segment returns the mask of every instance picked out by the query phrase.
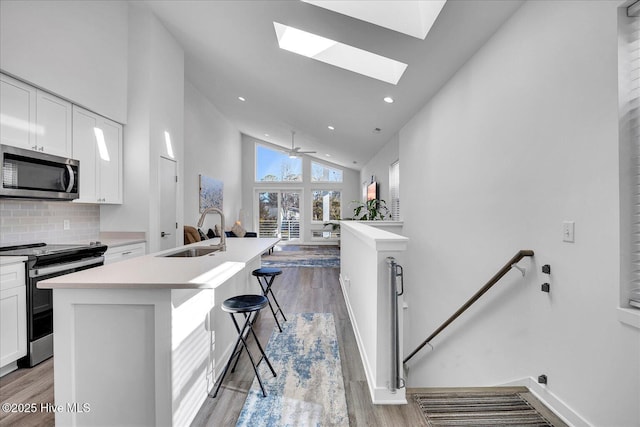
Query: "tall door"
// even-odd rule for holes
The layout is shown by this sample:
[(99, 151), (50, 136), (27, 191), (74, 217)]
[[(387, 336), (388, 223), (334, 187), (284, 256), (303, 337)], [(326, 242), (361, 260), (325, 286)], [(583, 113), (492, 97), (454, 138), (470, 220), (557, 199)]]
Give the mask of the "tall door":
[(300, 192), (296, 191), (286, 191), (271, 190), (257, 192), (258, 204), (258, 213), (259, 237), (280, 237), (283, 241), (300, 240)]
[(160, 250), (170, 249), (176, 246), (177, 238), (176, 204), (177, 194), (177, 163), (173, 160), (161, 157), (159, 170), (160, 176), (160, 211), (159, 215), (160, 223)]

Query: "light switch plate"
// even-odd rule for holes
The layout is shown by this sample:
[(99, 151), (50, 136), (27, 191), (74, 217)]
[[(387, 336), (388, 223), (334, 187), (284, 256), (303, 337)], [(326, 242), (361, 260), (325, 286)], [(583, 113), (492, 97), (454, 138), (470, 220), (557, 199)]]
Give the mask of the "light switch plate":
[(63, 221), (63, 229), (65, 230), (69, 230), (70, 228), (70, 220), (66, 219), (64, 220)]
[(564, 242), (568, 242), (572, 243), (575, 242), (575, 222), (573, 221), (564, 221), (563, 224), (562, 234), (563, 240)]

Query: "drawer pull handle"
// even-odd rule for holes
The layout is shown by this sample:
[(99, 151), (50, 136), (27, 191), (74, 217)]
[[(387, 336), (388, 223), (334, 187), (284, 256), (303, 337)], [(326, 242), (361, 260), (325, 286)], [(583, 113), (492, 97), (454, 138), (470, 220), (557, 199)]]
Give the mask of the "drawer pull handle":
[(131, 254), (133, 252), (131, 251), (127, 251), (122, 253), (123, 257), (125, 255)]

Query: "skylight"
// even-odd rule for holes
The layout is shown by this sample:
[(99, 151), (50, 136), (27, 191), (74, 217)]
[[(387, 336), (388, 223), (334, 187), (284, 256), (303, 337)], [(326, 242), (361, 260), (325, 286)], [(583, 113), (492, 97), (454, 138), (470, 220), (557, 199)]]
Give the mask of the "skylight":
[(396, 85), (406, 69), (407, 64), (351, 46), (310, 33), (275, 22), (274, 26), (280, 48), (341, 68)]
[(372, 1), (344, 0), (340, 1), (314, 0), (301, 0), (304, 2), (364, 21), (424, 40), (445, 4), (447, 0), (382, 0)]

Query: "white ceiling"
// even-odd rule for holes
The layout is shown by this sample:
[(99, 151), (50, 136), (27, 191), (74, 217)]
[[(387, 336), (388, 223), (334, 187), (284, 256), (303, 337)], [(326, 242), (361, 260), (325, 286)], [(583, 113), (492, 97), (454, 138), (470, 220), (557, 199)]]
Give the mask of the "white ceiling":
[[(422, 40), (299, 1), (290, 0), (216, 1), (150, 1), (146, 3), (185, 49), (185, 76), (243, 133), (288, 148), (291, 143), (291, 130), (296, 130), (295, 143), (304, 150), (318, 150), (317, 157), (349, 168), (360, 169), (488, 39), (521, 4), (520, 0), (449, 0), (426, 38)], [(279, 49), (273, 21), (300, 29), (406, 63), (408, 68), (396, 86)], [(387, 95), (396, 101), (389, 105), (382, 100)], [(335, 131), (328, 130), (327, 125), (335, 126)], [(239, 96), (245, 97), (246, 102), (238, 101)]]

